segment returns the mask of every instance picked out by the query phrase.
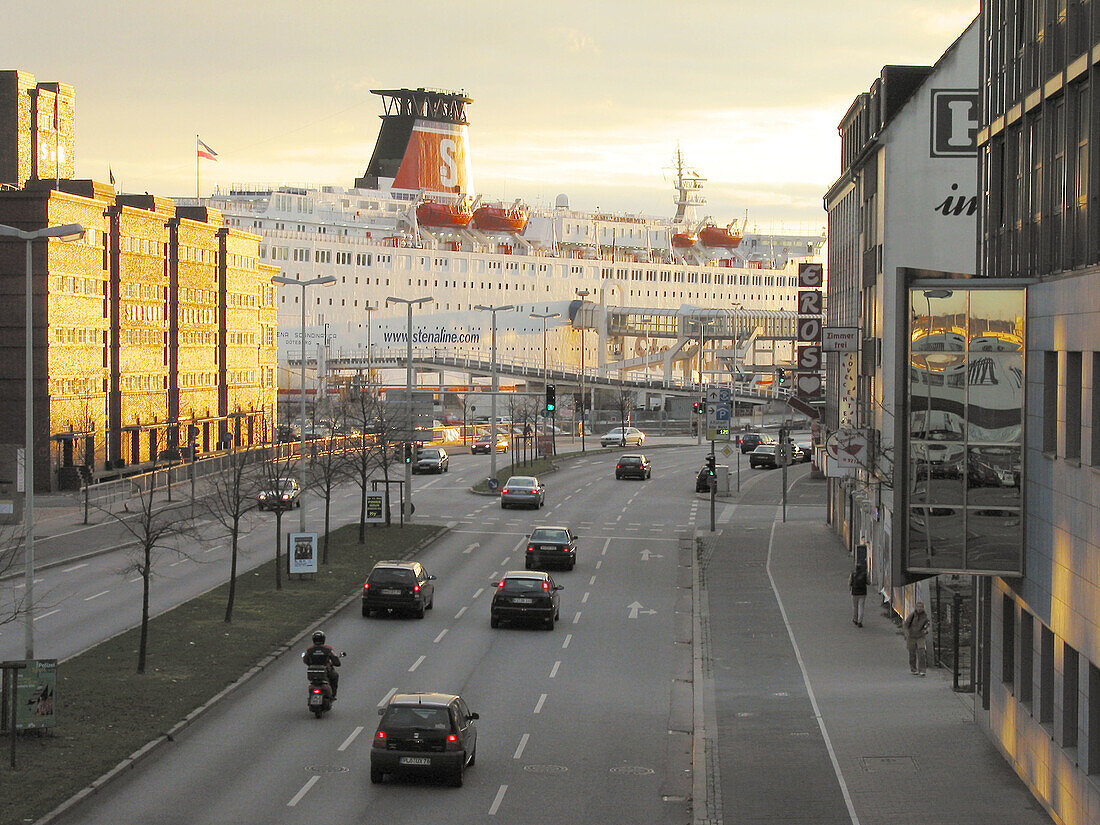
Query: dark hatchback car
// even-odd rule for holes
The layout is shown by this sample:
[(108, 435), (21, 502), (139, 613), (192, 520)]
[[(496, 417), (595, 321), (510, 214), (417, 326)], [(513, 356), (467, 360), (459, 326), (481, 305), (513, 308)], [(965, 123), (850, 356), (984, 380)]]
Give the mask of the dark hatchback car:
[(462, 785), (465, 768), (475, 764), (478, 732), (474, 721), (480, 718), (478, 713), (471, 712), (461, 696), (441, 693), (399, 693), (392, 696), (387, 703), (379, 708), (381, 718), (373, 740), (370, 758), (370, 777), (372, 783), (382, 783), (386, 774), (403, 774), (441, 776), (457, 787)]
[(525, 569), (533, 569), (549, 565), (563, 566), (572, 571), (576, 563), (576, 543), (577, 537), (568, 527), (556, 526), (543, 526), (534, 529), (529, 535), (525, 556)]
[(750, 468), (762, 467), (772, 469), (780, 467), (777, 454), (779, 444), (762, 444), (749, 454)]
[(412, 473), (444, 473), (449, 471), (449, 456), (444, 448), (424, 448), (420, 450), (412, 467)]
[(752, 453), (756, 448), (762, 444), (776, 444), (777, 440), (773, 437), (766, 434), (749, 432), (740, 435), (739, 441), (742, 454)]
[(496, 628), (504, 621), (526, 621), (539, 622), (548, 630), (553, 630), (555, 621), (559, 618), (560, 598), (558, 594), (563, 588), (555, 583), (548, 573), (534, 571), (507, 571), (496, 585), (490, 608), (490, 626)]
[(301, 506), (300, 497), (301, 489), (297, 480), (293, 478), (280, 478), (270, 483), (258, 495), (258, 507), (259, 511), (280, 509), (285, 510)]
[(615, 475), (616, 479), (637, 478), (644, 480), (651, 478), (651, 466), (647, 456), (640, 454), (621, 455), (616, 466)]
[(545, 487), (537, 477), (521, 476), (511, 476), (501, 490), (500, 498), (501, 508), (506, 509), (511, 506), (524, 506), (536, 509), (541, 508), (545, 502)]
[(419, 562), (379, 561), (373, 568), (363, 586), (362, 599), (362, 616), (369, 617), (373, 611), (411, 612), (419, 618), (423, 618), (426, 610), (434, 608), (434, 582), (436, 577), (427, 573)]

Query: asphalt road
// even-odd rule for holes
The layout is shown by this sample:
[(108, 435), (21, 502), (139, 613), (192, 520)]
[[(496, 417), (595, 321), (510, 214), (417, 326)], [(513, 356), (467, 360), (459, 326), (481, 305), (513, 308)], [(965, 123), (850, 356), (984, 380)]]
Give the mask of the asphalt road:
[[(690, 606), (679, 539), (690, 535), (706, 510), (692, 492), (703, 449), (652, 450), (653, 480), (615, 482), (613, 453), (576, 459), (547, 477), (547, 506), (541, 511), (501, 510), (496, 499), (469, 494), (470, 484), (487, 473), (488, 457), (457, 456), (446, 475), (416, 478), (418, 517), (453, 528), (420, 557), (436, 577), (435, 608), (424, 618), (363, 618), (354, 603), (326, 627), (330, 642), (347, 653), (341, 673), (340, 701), (321, 721), (307, 712), (304, 668), (293, 655), (269, 668), (137, 767), (60, 821), (78, 823), (157, 821), (167, 823), (283, 823), (323, 821), (580, 823), (611, 822), (684, 823), (691, 713), (684, 714), (684, 682), (690, 671)], [(369, 783), (369, 752), (379, 704), (393, 691), (436, 690), (461, 693), (480, 715), (477, 759), (460, 790), (429, 782), (388, 781), (380, 786)], [(581, 536), (576, 569), (553, 574), (563, 586), (561, 620), (555, 630), (488, 626), (491, 584), (504, 570), (521, 568), (525, 536), (534, 525), (567, 523)], [(187, 562), (171, 586), (177, 594), (207, 573)], [(90, 561), (80, 577), (111, 575), (109, 562), (100, 572)]]

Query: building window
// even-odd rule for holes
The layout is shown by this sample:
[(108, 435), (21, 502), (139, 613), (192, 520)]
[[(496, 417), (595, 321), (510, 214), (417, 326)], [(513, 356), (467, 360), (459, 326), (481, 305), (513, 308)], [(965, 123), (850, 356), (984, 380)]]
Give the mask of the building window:
[(1090, 462), (1093, 467), (1100, 467), (1100, 352), (1093, 352), (1091, 356), (1092, 363), (1090, 388), (1091, 393)]
[(1030, 709), (1033, 701), (1034, 623), (1034, 616), (1026, 610), (1022, 610), (1020, 615), (1019, 650), (1019, 657), (1020, 661), (1019, 674), (1018, 694), (1020, 702)]
[(1089, 678), (1088, 683), (1088, 732), (1087, 755), (1087, 772), (1091, 775), (1100, 774), (1100, 669), (1090, 663), (1088, 667)]
[(1058, 368), (1058, 353), (1053, 351), (1045, 351), (1044, 355), (1042, 381), (1042, 452), (1052, 456), (1056, 453), (1057, 445)]
[(1001, 679), (1011, 692), (1014, 686), (1015, 656), (1015, 603), (1009, 595), (1002, 595), (1002, 660)]
[(1067, 644), (1063, 644), (1062, 717), (1062, 746), (1068, 748), (1076, 747), (1078, 739), (1079, 666), (1079, 653)]
[(1039, 722), (1048, 724), (1053, 721), (1054, 693), (1054, 633), (1045, 626), (1041, 626), (1040, 638)]
[(1066, 405), (1065, 414), (1065, 458), (1079, 461), (1081, 457), (1081, 438), (1082, 422), (1081, 413), (1082, 391), (1082, 355), (1080, 351), (1066, 353), (1065, 400)]

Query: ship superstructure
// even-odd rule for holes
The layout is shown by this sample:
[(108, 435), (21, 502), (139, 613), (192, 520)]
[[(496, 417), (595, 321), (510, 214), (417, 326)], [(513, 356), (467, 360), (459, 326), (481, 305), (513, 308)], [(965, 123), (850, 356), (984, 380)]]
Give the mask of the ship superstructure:
[[(473, 310), (476, 305), (514, 305), (516, 309), (497, 316), (497, 350), (501, 361), (543, 364), (544, 321), (531, 315), (560, 314), (545, 332), (548, 363), (573, 367), (582, 359), (606, 372), (624, 368), (657, 374), (671, 367), (642, 357), (670, 344), (657, 337), (607, 323), (608, 312), (663, 313), (690, 309), (747, 310), (787, 317), (796, 311), (798, 262), (821, 259), (823, 234), (755, 234), (740, 222), (723, 226), (700, 214), (702, 179), (677, 160), (677, 214), (671, 218), (572, 209), (565, 194), (551, 208), (486, 200), (473, 191), (465, 107), (473, 101), (463, 93), (420, 90), (374, 90), (383, 100), (382, 124), (369, 165), (354, 187), (298, 185), (237, 185), (205, 202), (223, 211), (227, 224), (262, 235), (261, 260), (279, 266), (286, 277), (306, 279), (328, 274), (338, 278), (334, 286), (306, 291), (306, 328), (333, 353), (405, 347), (407, 329), (404, 308), (386, 305), (386, 297), (434, 298), (415, 313), (414, 345), (460, 355), (488, 355), (490, 343), (490, 314)], [(285, 345), (300, 339), (302, 289), (280, 288), (280, 337)], [(579, 301), (599, 306), (604, 320), (597, 336), (583, 337), (573, 324)]]

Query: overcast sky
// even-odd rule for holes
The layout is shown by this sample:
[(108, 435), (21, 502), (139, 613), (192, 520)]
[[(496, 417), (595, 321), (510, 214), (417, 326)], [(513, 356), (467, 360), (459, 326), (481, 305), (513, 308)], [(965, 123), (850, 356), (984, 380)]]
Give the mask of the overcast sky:
[(678, 144), (689, 164), (707, 179), (707, 211), (722, 223), (748, 214), (751, 221), (823, 227), (822, 195), (839, 171), (837, 124), (856, 95), (867, 90), (885, 64), (933, 64), (979, 11), (979, 0), (613, 0), (510, 0), (374, 2), (370, 0), (125, 2), (32, 2), (0, 0), (0, 68), (26, 70), (42, 81), (63, 81), (76, 87), (78, 176), (106, 180), (111, 166), (123, 191), (195, 195), (195, 134), (219, 153), (218, 163), (202, 162), (202, 194), (238, 182), (305, 182), (349, 186), (366, 168), (379, 127), (380, 101), (369, 88), (429, 87), (465, 91), (475, 102), (467, 109), (475, 188), (487, 198), (549, 203), (566, 192), (575, 208), (673, 214), (669, 167)]

